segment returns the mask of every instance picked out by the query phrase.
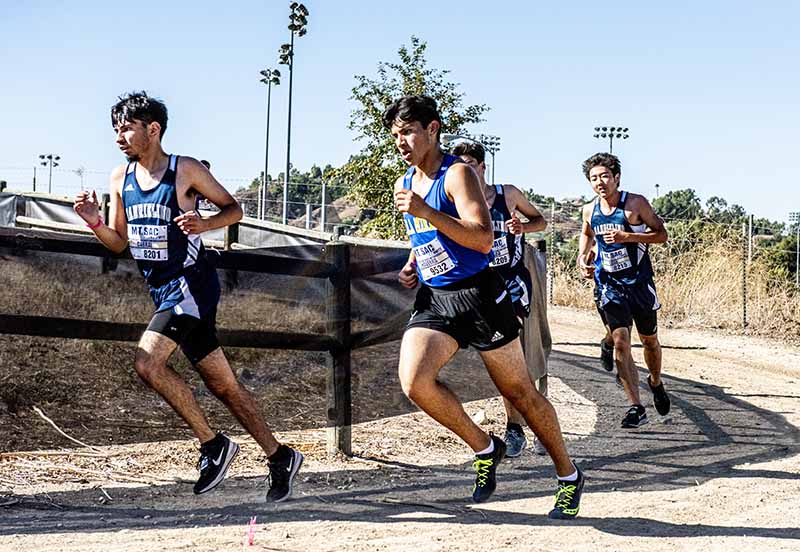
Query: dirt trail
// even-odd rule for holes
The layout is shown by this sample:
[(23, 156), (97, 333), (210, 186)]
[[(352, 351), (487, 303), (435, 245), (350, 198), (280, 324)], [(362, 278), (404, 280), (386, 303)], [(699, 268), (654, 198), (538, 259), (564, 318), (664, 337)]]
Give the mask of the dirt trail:
[[(136, 551), (301, 550), (674, 550), (800, 550), (800, 384), (800, 349), (763, 339), (664, 328), (663, 332), (665, 382), (673, 398), (673, 413), (662, 419), (650, 408), (653, 423), (633, 432), (618, 428), (625, 406), (622, 393), (596, 359), (601, 328), (593, 313), (557, 308), (549, 314), (554, 341), (551, 393), (571, 452), (590, 477), (579, 518), (569, 523), (548, 521), (546, 513), (552, 505), (553, 475), (550, 462), (529, 452), (501, 466), (494, 501), (476, 508), (469, 500), (471, 484), (470, 457), (466, 447), (417, 411), (360, 423), (353, 431), (356, 458), (331, 460), (324, 456), (324, 431), (311, 429), (286, 432), (282, 436), (308, 453), (293, 500), (278, 506), (265, 505), (262, 458), (251, 440), (237, 436), (244, 449), (225, 484), (209, 496), (193, 497), (189, 483), (196, 454), (190, 440), (114, 445), (102, 448), (116, 455), (102, 462), (128, 474), (162, 479), (157, 485), (103, 481), (88, 475), (45, 481), (20, 476), (24, 462), (45, 461), (43, 457), (0, 459), (0, 550)], [(482, 388), (467, 405), (470, 412), (486, 410), (489, 429), (502, 433), (501, 404), (481, 377), (475, 356), (466, 355), (457, 369), (444, 374), (459, 389)], [(254, 546), (242, 547), (248, 521), (257, 518)], [(47, 457), (46, 462), (87, 466), (80, 457)], [(392, 373), (392, 354), (385, 355), (386, 374)], [(634, 357), (642, 367), (641, 347), (634, 348)], [(386, 386), (397, 382), (386, 375)]]

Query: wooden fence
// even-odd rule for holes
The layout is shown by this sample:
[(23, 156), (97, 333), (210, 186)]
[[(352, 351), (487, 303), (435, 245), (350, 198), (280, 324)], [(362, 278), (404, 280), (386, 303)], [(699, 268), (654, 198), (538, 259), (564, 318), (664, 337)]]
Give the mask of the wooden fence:
[[(238, 225), (233, 225), (226, 230), (224, 250), (218, 252), (217, 268), (235, 271), (246, 271), (322, 279), (326, 280), (325, 317), (325, 335), (275, 331), (219, 330), (219, 339), (222, 346), (312, 351), (327, 351), (327, 449), (329, 453), (351, 454), (352, 403), (351, 398), (351, 350), (396, 340), (402, 335), (403, 325), (369, 331), (351, 332), (351, 280), (390, 271), (400, 270), (407, 260), (407, 253), (399, 251), (397, 256), (385, 261), (350, 262), (350, 243), (338, 240), (334, 233), (329, 242), (323, 244), (323, 254), (320, 260), (293, 259), (262, 252), (235, 249)], [(15, 254), (36, 251), (99, 257), (103, 259), (103, 267), (110, 265), (117, 259), (130, 259), (130, 253), (114, 254), (77, 225), (31, 220), (18, 210), (17, 222), (22, 225), (54, 228), (59, 231), (14, 227), (0, 227), (0, 246)], [(138, 341), (147, 325), (37, 316), (0, 314), (0, 333), (47, 337), (97, 340)]]
[[(290, 332), (219, 329), (218, 335), (221, 346), (310, 351), (326, 351), (327, 449), (329, 454), (342, 453), (351, 455), (352, 400), (351, 395), (351, 352), (357, 349), (398, 340), (402, 335), (406, 319), (400, 315), (376, 330), (352, 332), (351, 280), (402, 269), (409, 255), (404, 243), (360, 239), (299, 229), (290, 229), (285, 226), (245, 219), (243, 222), (226, 228), (223, 242), (214, 245), (225, 246), (215, 263), (218, 268), (233, 272), (245, 271), (321, 279), (326, 280), (324, 335)], [(107, 249), (84, 226), (25, 217), (24, 196), (17, 203), (16, 227), (0, 227), (0, 247), (18, 255), (28, 251), (36, 251), (99, 257), (103, 271), (113, 267), (118, 259), (131, 259), (129, 250), (117, 255)], [(147, 324), (120, 323), (81, 319), (0, 314), (0, 334), (8, 334), (92, 340), (138, 341)], [(320, 260), (295, 259), (270, 254), (266, 248), (257, 252), (238, 243), (239, 226), (279, 232), (286, 232), (322, 240), (323, 253)], [(367, 246), (386, 247), (387, 243), (392, 248), (397, 248), (398, 255), (382, 256), (361, 263), (351, 262), (351, 247)], [(106, 193), (103, 203), (107, 221), (108, 197)], [(545, 242), (538, 242), (539, 251), (545, 251)]]

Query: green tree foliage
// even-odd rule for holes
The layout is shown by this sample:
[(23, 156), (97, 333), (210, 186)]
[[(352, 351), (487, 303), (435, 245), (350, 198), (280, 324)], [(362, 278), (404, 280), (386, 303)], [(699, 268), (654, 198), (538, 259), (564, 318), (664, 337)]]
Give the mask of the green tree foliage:
[(536, 193), (531, 190), (522, 190), (527, 199), (543, 212), (547, 208), (555, 201), (554, 197), (550, 196), (545, 196), (541, 194)]
[(681, 219), (692, 220), (700, 217), (703, 211), (701, 203), (694, 190), (690, 189), (672, 191), (655, 199), (652, 204), (656, 213), (664, 219), (668, 221), (676, 219)]
[[(300, 172), (292, 166), (288, 192), (288, 219), (305, 216), (305, 203), (311, 204), (315, 209), (322, 203), (322, 196), (323, 180), (326, 184), (326, 206), (346, 194), (346, 188), (334, 175), (334, 168), (329, 164), (322, 168), (314, 164), (307, 172)], [(280, 172), (276, 177), (268, 174), (267, 183), (267, 217), (281, 217), (282, 209), (284, 172)], [(254, 196), (262, 183), (263, 171), (253, 179), (247, 188), (240, 188), (236, 193), (240, 197)]]
[(352, 112), (348, 128), (357, 132), (357, 139), (365, 144), (362, 149), (334, 174), (349, 187), (350, 196), (364, 209), (373, 209), (374, 218), (362, 223), (361, 233), (388, 238), (404, 238), (405, 230), (398, 212), (394, 209), (393, 184), (407, 168), (398, 153), (390, 134), (383, 126), (382, 114), (393, 100), (403, 95), (424, 94), (433, 97), (437, 102), (443, 122), (443, 132), (463, 133), (467, 125), (480, 122), (488, 107), (483, 104), (463, 106), (464, 94), (458, 90), (459, 84), (447, 81), (449, 71), (429, 67), (425, 56), (427, 44), (412, 35), (409, 46), (403, 45), (398, 50), (398, 60), (393, 62), (379, 62), (375, 78), (357, 74), (351, 97), (359, 106)]

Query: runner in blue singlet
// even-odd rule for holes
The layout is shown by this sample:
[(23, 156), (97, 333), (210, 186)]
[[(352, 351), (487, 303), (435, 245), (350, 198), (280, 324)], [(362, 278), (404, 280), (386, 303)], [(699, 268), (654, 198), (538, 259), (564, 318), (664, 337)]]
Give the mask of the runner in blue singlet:
[[(481, 184), (493, 224), (494, 238), (492, 251), (494, 257), (490, 264), (502, 276), (511, 295), (517, 317), (522, 320), (529, 316), (532, 289), (531, 276), (524, 263), (525, 244), (523, 239), (524, 233), (540, 231), (546, 229), (546, 221), (539, 211), (518, 188), (512, 185), (490, 185), (486, 181), (485, 148), (479, 142), (463, 140), (453, 148), (453, 154), (458, 156), (475, 170)], [(507, 421), (504, 439), (507, 445), (507, 456), (513, 458), (521, 455), (527, 445), (527, 441), (523, 427), (525, 423), (524, 418), (514, 408), (510, 401), (504, 399)], [(546, 386), (531, 372), (531, 379), (539, 391), (546, 396)], [(534, 452), (544, 456), (547, 452), (538, 440), (534, 440)], [(523, 223), (517, 215), (519, 211), (528, 221)]]
[[(142, 92), (125, 95), (112, 107), (111, 116), (117, 144), (128, 160), (111, 174), (111, 200), (109, 222), (100, 218), (96, 192), (81, 192), (76, 196), (74, 208), (105, 246), (118, 254), (129, 248), (149, 287), (156, 311), (136, 348), (135, 368), (140, 377), (163, 397), (187, 423), (201, 443), (200, 476), (193, 489), (196, 494), (209, 492), (222, 481), (239, 448), (231, 439), (211, 429), (189, 386), (166, 362), (178, 345), (198, 371), (211, 392), (221, 400), (261, 446), (268, 458), (270, 479), (267, 501), (279, 502), (291, 496), (293, 479), (303, 460), (302, 454), (278, 442), (263, 419), (253, 397), (237, 380), (217, 340), (216, 315), (220, 289), (216, 272), (209, 263), (199, 234), (235, 223), (243, 216), (240, 206), (199, 161), (192, 158), (167, 155), (162, 148), (161, 139), (167, 127), (167, 110), (164, 103)], [(202, 218), (196, 208), (201, 194), (219, 208), (219, 212)]]
[[(667, 239), (667, 233), (661, 220), (655, 213), (645, 197), (619, 190), (621, 171), (619, 160), (611, 154), (599, 153), (584, 161), (583, 170), (598, 197), (583, 208), (583, 222), (579, 245), (578, 266), (586, 278), (594, 278), (596, 304), (612, 334), (618, 373), (630, 404), (622, 423), (623, 428), (636, 428), (649, 422), (640, 398), (638, 372), (631, 355), (630, 328), (634, 322), (644, 349), (644, 358), (649, 371), (648, 384), (653, 393), (656, 410), (663, 416), (669, 412), (670, 402), (661, 380), (661, 348), (658, 340), (656, 311), (660, 308), (653, 280), (653, 271), (648, 252), (649, 243), (664, 243)], [(597, 248), (596, 257), (592, 263), (593, 247)]]
[(459, 400), (436, 375), (460, 348), (471, 346), (479, 352), (487, 369), (502, 395), (509, 398), (544, 444), (553, 459), (559, 479), (556, 504), (550, 514), (552, 518), (567, 519), (577, 516), (584, 478), (567, 453), (554, 409), (547, 399), (536, 391), (527, 372), (518, 335), (519, 326), (505, 282), (490, 266), (493, 236), (489, 213), (475, 172), (455, 157), (442, 153), (439, 142), (441, 120), (434, 100), (424, 96), (405, 96), (394, 101), (384, 114), (383, 123), (391, 132), (400, 153), (410, 169), (395, 182), (395, 205), (402, 214), (412, 247), (408, 262), (399, 275), (400, 283), (410, 288), (420, 285), (412, 313), (401, 343), (399, 374), (403, 390), (410, 399), (437, 421), (455, 433), (475, 451), (473, 501), (487, 501), (496, 488), (496, 470), (507, 448), (501, 439), (484, 431), (469, 418)]

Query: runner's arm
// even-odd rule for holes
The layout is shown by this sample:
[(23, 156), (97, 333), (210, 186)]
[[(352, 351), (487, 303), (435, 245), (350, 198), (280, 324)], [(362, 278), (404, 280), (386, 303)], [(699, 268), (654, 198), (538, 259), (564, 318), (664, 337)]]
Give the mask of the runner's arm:
[(593, 276), (594, 266), (592, 261), (593, 255), (594, 238), (595, 236), (590, 222), (592, 203), (583, 207), (582, 212), (582, 229), (579, 238), (579, 247), (577, 261), (577, 266), (584, 278), (590, 278)]
[[(544, 217), (535, 205), (532, 204), (521, 190), (512, 185), (504, 185), (505, 192), (512, 201), (514, 208), (511, 219), (509, 229), (512, 233), (516, 234), (542, 231), (547, 227), (547, 223)], [(518, 221), (515, 211), (520, 211), (529, 221), (524, 223), (519, 222), (519, 229), (516, 223), (511, 224), (514, 218)]]
[(447, 171), (444, 184), (445, 191), (455, 205), (459, 219), (433, 209), (429, 221), (447, 236), (462, 246), (487, 254), (491, 251), (493, 243), (493, 231), (489, 211), (477, 175), (468, 165), (461, 163), (456, 163)]
[(493, 234), (489, 212), (476, 175), (470, 167), (462, 163), (456, 163), (448, 169), (445, 179), (445, 191), (454, 203), (460, 218), (455, 218), (433, 208), (425, 202), (423, 198), (411, 190), (395, 188), (395, 204), (399, 211), (427, 220), (441, 232), (460, 245), (487, 254), (492, 250)]
[(188, 183), (188, 187), (204, 197), (221, 210), (209, 217), (201, 217), (199, 213), (193, 209), (178, 216), (174, 220), (185, 234), (197, 234), (231, 225), (241, 220), (243, 213), (239, 204), (230, 194), (199, 161), (190, 157), (180, 157), (178, 163), (178, 169), (181, 181)]
[(76, 195), (74, 202), (74, 210), (87, 224), (104, 246), (115, 253), (120, 253), (125, 250), (128, 245), (127, 232), (127, 225), (121, 199), (120, 192), (125, 173), (126, 165), (120, 165), (112, 171), (110, 179), (110, 196), (109, 221), (103, 221), (99, 211), (99, 204), (95, 190), (91, 192), (83, 190)]
[(645, 197), (638, 194), (629, 194), (629, 198), (630, 204), (626, 206), (631, 213), (641, 219), (648, 227), (647, 231), (641, 233), (635, 232), (627, 232), (620, 230), (609, 230), (603, 234), (603, 238), (606, 243), (663, 243), (667, 241), (668, 236), (662, 220), (658, 217)]

